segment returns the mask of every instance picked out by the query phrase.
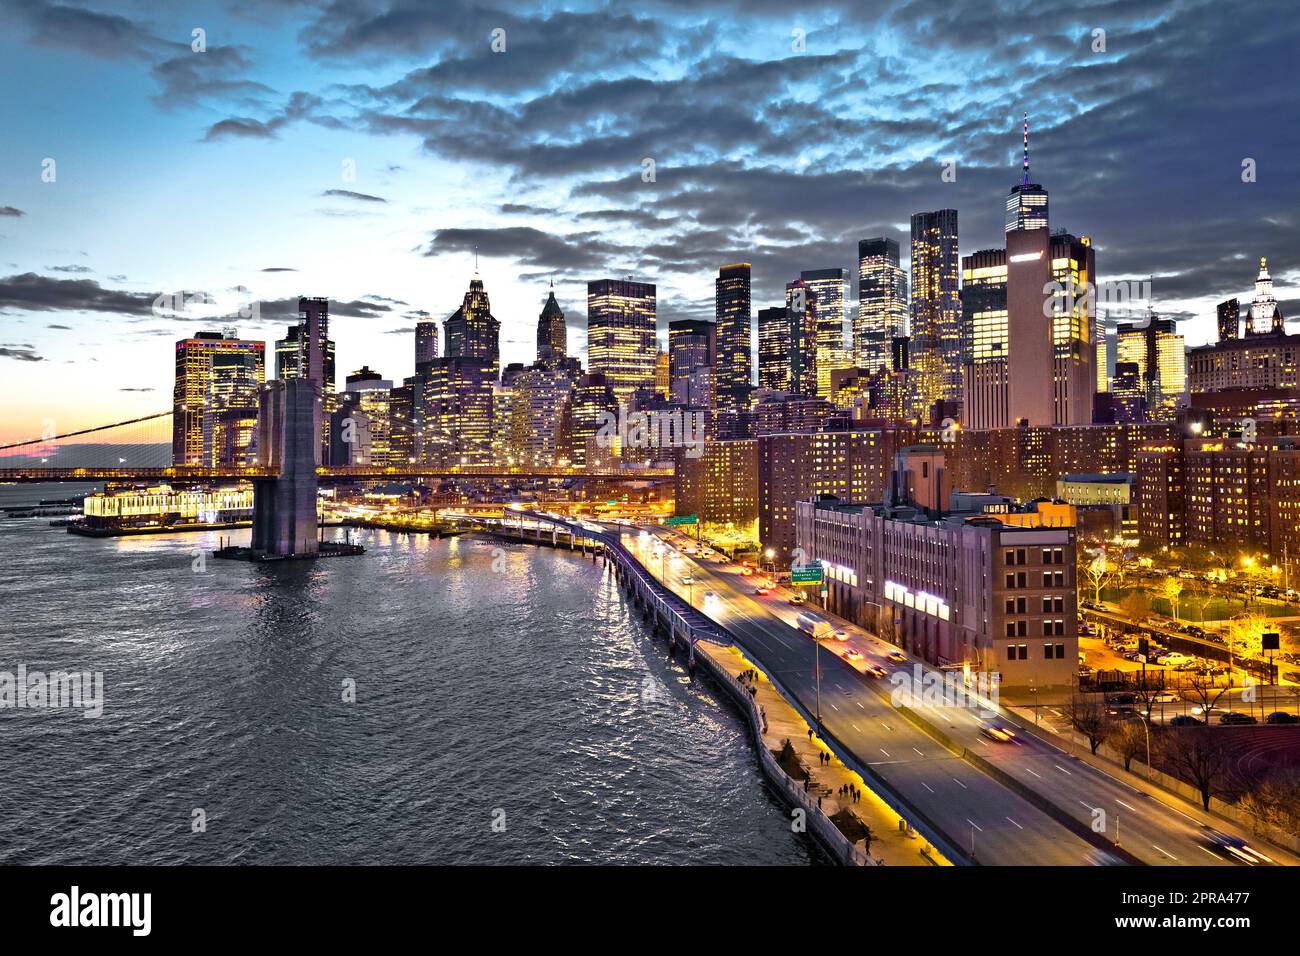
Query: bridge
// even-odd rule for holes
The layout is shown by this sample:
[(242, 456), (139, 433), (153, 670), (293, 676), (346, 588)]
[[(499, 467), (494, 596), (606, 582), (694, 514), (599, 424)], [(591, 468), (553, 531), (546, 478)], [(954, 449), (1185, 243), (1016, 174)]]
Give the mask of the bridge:
[(254, 485), (253, 554), (277, 557), (313, 557), (319, 552), (316, 494), (320, 486), (356, 482), (462, 479), (517, 480), (603, 479), (625, 481), (662, 479), (672, 476), (672, 470), (644, 467), (576, 468), (488, 465), (439, 465), (417, 462), (401, 464), (332, 466), (320, 465), (320, 387), (310, 380), (268, 381), (260, 392), (257, 430), (261, 461), (246, 465), (215, 466), (165, 463), (171, 459), (171, 411), (0, 445), (0, 482), (29, 483), (66, 482), (161, 482), (181, 484), (248, 480)]

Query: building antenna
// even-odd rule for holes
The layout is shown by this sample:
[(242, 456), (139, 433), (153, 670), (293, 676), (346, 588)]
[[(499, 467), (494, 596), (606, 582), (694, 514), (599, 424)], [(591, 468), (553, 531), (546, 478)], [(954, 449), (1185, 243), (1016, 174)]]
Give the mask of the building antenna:
[(475, 273), (476, 277), (479, 273), (478, 256), (478, 248), (477, 243), (474, 248)]
[(1029, 159), (1029, 127), (1027, 110), (1024, 114), (1023, 139), (1023, 178), (1022, 183), (1026, 186), (1030, 184), (1029, 170), (1030, 166)]

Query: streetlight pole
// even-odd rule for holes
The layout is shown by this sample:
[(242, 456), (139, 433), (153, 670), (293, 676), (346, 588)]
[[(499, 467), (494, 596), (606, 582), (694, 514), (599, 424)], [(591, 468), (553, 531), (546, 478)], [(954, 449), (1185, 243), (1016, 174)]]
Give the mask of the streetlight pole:
[(822, 733), (822, 721), (820, 707), (820, 661), (819, 657), (820, 645), (820, 641), (814, 634), (813, 639), (814, 644), (816, 695), (816, 713), (817, 731), (820, 737)]
[[(1146, 776), (1147, 780), (1150, 781), (1151, 771), (1151, 754), (1150, 745), (1149, 724), (1146, 718), (1142, 715), (1140, 711), (1134, 710), (1138, 717), (1142, 720), (1144, 727), (1146, 743), (1146, 763), (1147, 767)], [(1117, 846), (1118, 844), (1118, 815), (1117, 817)]]

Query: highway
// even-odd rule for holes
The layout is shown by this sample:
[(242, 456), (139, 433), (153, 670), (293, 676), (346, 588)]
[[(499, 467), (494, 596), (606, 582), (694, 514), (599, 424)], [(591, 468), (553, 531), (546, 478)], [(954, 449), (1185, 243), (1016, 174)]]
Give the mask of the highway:
[[(912, 673), (918, 661), (896, 664), (885, 655), (898, 649), (859, 628), (817, 610), (847, 633), (847, 641), (825, 640), (820, 650), (822, 719), (827, 731), (925, 813), (950, 837), (969, 849), (973, 840), (978, 862), (992, 864), (1078, 865), (1096, 860), (1098, 851), (1075, 834), (967, 760), (957, 757), (907, 720), (891, 702), (892, 680), (865, 675), (861, 667), (878, 663), (890, 673)], [(927, 706), (916, 704), (916, 713), (958, 745), (982, 757), (1087, 827), (1100, 818), (1111, 841), (1118, 834), (1123, 848), (1150, 865), (1245, 865), (1213, 845), (1202, 832), (1202, 823), (1247, 840), (1249, 835), (1171, 797), (1167, 803), (1027, 732), (1017, 717), (998, 707), (995, 722), (1017, 730), (1014, 740), (996, 743), (982, 733), (989, 711), (965, 706)], [(654, 554), (666, 529), (642, 536), (638, 530), (616, 525), (624, 542), (657, 578), (666, 573), (668, 584), (736, 636), (742, 646), (812, 714), (817, 706), (812, 639), (794, 625), (801, 609), (790, 605), (782, 588), (760, 597), (753, 591), (760, 574), (747, 578), (737, 564), (690, 557), (673, 549)], [(1269, 847), (1265, 852), (1278, 863), (1297, 864), (1298, 859)], [(840, 657), (850, 647), (863, 656), (857, 665)], [(711, 590), (717, 597), (706, 602), (703, 595)]]

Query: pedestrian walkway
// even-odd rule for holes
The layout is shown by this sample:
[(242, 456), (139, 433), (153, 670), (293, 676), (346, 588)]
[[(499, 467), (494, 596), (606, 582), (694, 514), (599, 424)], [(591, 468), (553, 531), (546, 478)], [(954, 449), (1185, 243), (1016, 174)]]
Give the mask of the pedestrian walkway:
[[(927, 842), (913, 831), (911, 837), (899, 829), (901, 818), (868, 788), (860, 776), (845, 766), (815, 734), (810, 737), (809, 726), (800, 715), (781, 695), (756, 665), (734, 646), (722, 647), (701, 643), (696, 645), (696, 654), (706, 654), (736, 679), (750, 670), (757, 676), (745, 683), (755, 688), (755, 698), (767, 722), (761, 738), (768, 751), (779, 751), (787, 738), (810, 776), (808, 793), (814, 798), (821, 797), (824, 812), (831, 817), (841, 810), (852, 812), (873, 833), (869, 853), (889, 866), (951, 865), (936, 849), (921, 853)], [(851, 795), (839, 793), (846, 784), (858, 789), (859, 795), (856, 803)], [(819, 760), (819, 754), (829, 756), (829, 763)]]

